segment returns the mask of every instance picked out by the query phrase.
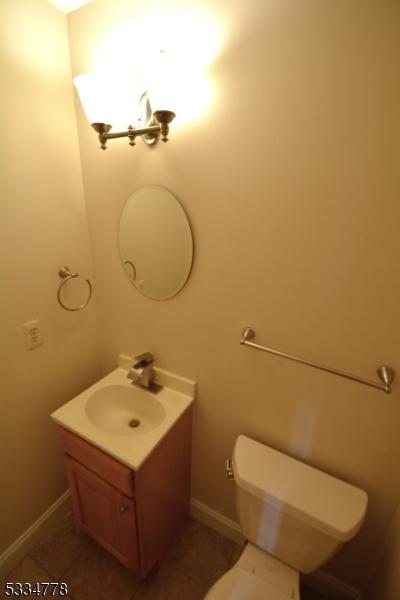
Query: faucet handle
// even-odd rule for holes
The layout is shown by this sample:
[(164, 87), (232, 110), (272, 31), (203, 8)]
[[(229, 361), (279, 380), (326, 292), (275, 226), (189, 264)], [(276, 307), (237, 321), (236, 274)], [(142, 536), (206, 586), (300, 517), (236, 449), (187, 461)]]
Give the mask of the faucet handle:
[(132, 368), (137, 369), (145, 367), (150, 365), (154, 362), (155, 358), (153, 354), (149, 352), (146, 352), (142, 354), (135, 357), (134, 356), (134, 361), (132, 367)]

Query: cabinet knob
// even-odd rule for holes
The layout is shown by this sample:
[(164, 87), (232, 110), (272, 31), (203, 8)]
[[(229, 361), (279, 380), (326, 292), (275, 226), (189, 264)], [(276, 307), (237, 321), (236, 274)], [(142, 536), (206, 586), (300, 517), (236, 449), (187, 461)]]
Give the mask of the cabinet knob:
[(129, 507), (128, 505), (124, 504), (122, 505), (121, 505), (119, 509), (121, 513), (124, 513), (128, 511)]

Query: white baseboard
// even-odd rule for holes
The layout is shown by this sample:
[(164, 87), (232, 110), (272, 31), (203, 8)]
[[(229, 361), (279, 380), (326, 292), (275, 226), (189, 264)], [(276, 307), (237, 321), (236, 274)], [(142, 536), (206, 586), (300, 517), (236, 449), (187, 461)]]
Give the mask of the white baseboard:
[[(190, 507), (190, 513), (194, 518), (218, 532), (225, 537), (241, 545), (244, 545), (244, 538), (242, 534), (238, 523), (228, 518), (196, 499), (191, 498)], [(319, 570), (311, 574), (301, 577), (307, 586), (320, 593), (330, 600), (360, 600), (361, 596), (359, 592), (344, 582), (321, 570)]]
[(68, 489), (20, 536), (0, 555), (0, 579), (6, 575), (20, 560), (32, 550), (34, 546), (40, 542), (55, 526), (65, 513), (67, 509), (70, 492)]
[(361, 596), (360, 592), (346, 583), (339, 579), (322, 570), (318, 570), (310, 574), (302, 576), (302, 580), (313, 590), (322, 594), (330, 600), (361, 600)]
[(190, 505), (190, 514), (197, 520), (215, 530), (225, 537), (240, 545), (244, 545), (244, 538), (242, 534), (238, 523), (228, 518), (196, 499), (191, 498)]

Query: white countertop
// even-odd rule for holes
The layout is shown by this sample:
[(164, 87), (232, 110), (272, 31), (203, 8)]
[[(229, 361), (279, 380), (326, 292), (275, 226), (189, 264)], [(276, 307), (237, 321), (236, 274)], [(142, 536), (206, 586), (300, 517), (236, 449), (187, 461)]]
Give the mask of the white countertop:
[[(120, 355), (119, 360), (119, 367), (55, 411), (51, 414), (51, 418), (59, 425), (81, 437), (134, 470), (138, 470), (142, 464), (180, 417), (194, 401), (196, 386), (194, 382), (155, 367), (155, 380), (164, 386), (157, 394), (151, 392), (132, 384), (127, 378), (128, 366), (133, 363), (130, 357)], [(88, 417), (86, 410), (86, 404), (94, 393), (109, 386), (123, 386), (138, 394), (147, 395), (155, 397), (165, 410), (165, 416), (161, 423), (149, 431), (141, 433), (133, 429), (131, 434), (122, 435), (108, 432), (93, 424)]]

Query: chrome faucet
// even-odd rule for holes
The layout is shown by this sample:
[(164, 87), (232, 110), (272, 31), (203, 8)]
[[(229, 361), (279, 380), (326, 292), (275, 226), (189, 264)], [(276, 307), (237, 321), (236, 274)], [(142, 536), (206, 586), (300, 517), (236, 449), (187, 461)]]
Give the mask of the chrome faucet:
[(127, 377), (132, 380), (133, 383), (136, 383), (145, 388), (151, 389), (153, 382), (154, 375), (153, 370), (154, 359), (155, 359), (154, 355), (147, 351), (146, 353), (136, 356), (133, 363), (131, 368), (128, 373)]

